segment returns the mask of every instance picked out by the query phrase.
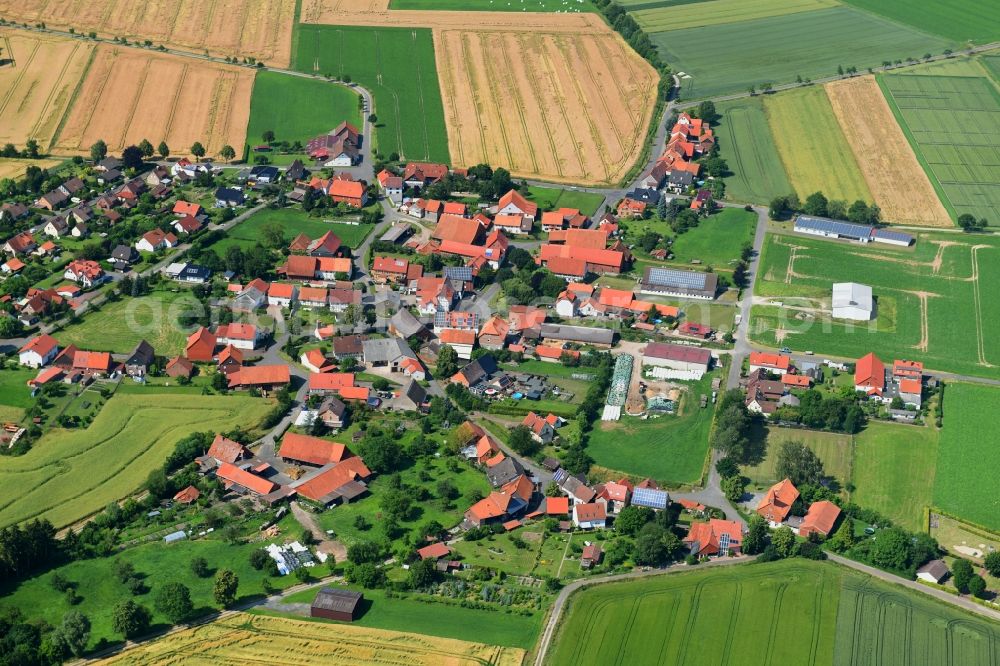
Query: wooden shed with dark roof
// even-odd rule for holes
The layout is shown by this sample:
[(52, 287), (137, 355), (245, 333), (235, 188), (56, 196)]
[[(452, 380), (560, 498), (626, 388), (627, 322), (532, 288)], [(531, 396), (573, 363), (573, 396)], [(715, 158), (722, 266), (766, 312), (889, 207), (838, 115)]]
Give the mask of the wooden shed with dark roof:
[(327, 619), (350, 622), (357, 617), (363, 598), (362, 594), (354, 591), (325, 587), (318, 593), (311, 606), (311, 617), (317, 617)]

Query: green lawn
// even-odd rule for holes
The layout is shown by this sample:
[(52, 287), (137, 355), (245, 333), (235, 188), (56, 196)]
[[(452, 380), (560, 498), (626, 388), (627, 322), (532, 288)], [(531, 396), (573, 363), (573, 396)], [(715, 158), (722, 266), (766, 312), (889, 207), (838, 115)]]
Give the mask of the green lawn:
[(431, 31), (426, 29), (345, 27), (302, 24), (297, 27), (297, 46), (292, 58), (294, 68), (299, 71), (352, 79), (373, 92), (377, 121), (373, 146), (385, 157), (397, 152), (403, 159), (449, 162), (446, 127), (437, 76)]
[(27, 381), (34, 378), (38, 374), (37, 370), (28, 368), (17, 367), (0, 369), (0, 409), (7, 407), (17, 411), (30, 407), (33, 403)]
[(961, 42), (986, 43), (1000, 39), (1000, 5), (993, 3), (985, 3), (974, 0), (942, 0), (935, 2), (911, 2), (907, 0), (844, 0), (849, 4), (930, 33)]
[(764, 110), (764, 104), (761, 96), (716, 104), (716, 108), (721, 117), (715, 129), (721, 156), (725, 159), (732, 175), (726, 178), (726, 198), (737, 201), (765, 204), (775, 197), (790, 193), (792, 188), (776, 148)]
[(343, 85), (268, 71), (260, 71), (256, 76), (251, 100), (250, 115), (247, 131), (247, 143), (252, 146), (263, 143), (262, 135), (266, 131), (273, 131), (276, 141), (299, 142), (304, 144), (315, 136), (329, 132), (343, 121), (351, 123), (361, 131), (362, 121), (359, 106), (360, 97), (355, 91)]
[(856, 437), (853, 482), (856, 489), (851, 496), (851, 502), (879, 511), (908, 529), (916, 531), (924, 528), (922, 521), (923, 509), (931, 504), (932, 490), (935, 486), (935, 468), (939, 455), (938, 432), (932, 428), (881, 423), (871, 423)]
[(186, 337), (190, 331), (185, 331), (179, 322), (181, 316), (189, 312), (200, 312), (203, 306), (185, 287), (171, 286), (176, 291), (158, 290), (138, 298), (124, 297), (114, 302), (106, 303), (98, 310), (88, 310), (80, 320), (53, 334), (63, 347), (72, 343), (83, 349), (127, 353), (131, 352), (140, 340), (145, 339), (152, 345), (158, 355), (173, 356), (183, 351)]
[[(529, 649), (533, 646), (540, 631), (542, 617), (540, 613), (529, 616), (502, 613), (492, 610), (464, 608), (444, 603), (424, 602), (409, 598), (388, 598), (383, 590), (364, 590), (353, 588), (363, 592), (366, 602), (371, 602), (364, 615), (351, 623), (358, 626), (423, 634), (502, 646)], [(292, 594), (284, 600), (288, 603), (311, 603), (317, 592), (315, 588)]]
[(853, 443), (850, 435), (835, 433), (775, 427), (767, 427), (766, 440), (760, 442), (764, 456), (760, 462), (752, 466), (744, 467), (743, 472), (755, 485), (767, 487), (780, 480), (776, 471), (778, 452), (783, 442), (797, 442), (805, 444), (822, 460), (826, 475), (833, 477), (843, 486), (851, 480), (851, 473), (853, 453)]
[(233, 396), (172, 395), (155, 391), (145, 395), (133, 394), (112, 397), (87, 429), (56, 429), (48, 432), (23, 456), (9, 459), (0, 470), (0, 483), (19, 490), (0, 497), (0, 525), (8, 525), (33, 518), (47, 518), (58, 527), (70, 524), (139, 489), (151, 471), (159, 467), (180, 438), (199, 430), (225, 431), (237, 426), (252, 428), (273, 404), (270, 400), (243, 395)]
[(561, 208), (571, 208), (578, 209), (583, 214), (589, 216), (594, 215), (604, 199), (604, 195), (568, 189), (537, 186), (528, 186), (528, 198), (537, 203), (544, 212)]
[(706, 375), (701, 381), (688, 384), (689, 390), (684, 393), (679, 415), (667, 415), (644, 420), (623, 415), (619, 422), (598, 422), (590, 435), (587, 451), (599, 466), (641, 478), (649, 477), (668, 485), (693, 484), (699, 482), (708, 450), (708, 438), (714, 407), (711, 402), (703, 409), (699, 407), (699, 395), (711, 395), (711, 375)]
[(699, 260), (704, 265), (724, 268), (739, 260), (742, 247), (747, 243), (752, 243), (757, 221), (757, 213), (737, 208), (726, 208), (701, 220), (696, 228), (691, 229), (675, 238), (671, 249), (675, 257), (673, 261), (688, 264), (693, 260)]
[(557, 377), (571, 380), (574, 374), (587, 375), (592, 375), (595, 379), (599, 373), (598, 369), (585, 367), (569, 367), (559, 363), (550, 363), (538, 360), (529, 359), (516, 364), (511, 364), (510, 367), (512, 371), (551, 377)]
[(960, 517), (994, 530), (1000, 530), (1000, 497), (997, 492), (995, 470), (1000, 469), (1000, 451), (996, 444), (996, 434), (1000, 425), (1000, 388), (962, 383), (949, 383), (945, 389), (944, 402), (944, 425), (936, 459), (936, 475), (933, 486), (933, 499), (935, 505)]
[(221, 245), (237, 243), (245, 247), (249, 247), (263, 239), (263, 229), (270, 224), (278, 224), (283, 228), (285, 239), (290, 241), (300, 234), (305, 234), (311, 238), (317, 238), (328, 231), (333, 231), (341, 240), (344, 245), (354, 248), (361, 244), (373, 228), (372, 224), (349, 224), (335, 221), (326, 217), (312, 217), (298, 206), (279, 209), (265, 208), (237, 226), (222, 241), (213, 245), (213, 249), (217, 249)]
[[(693, 77), (684, 81), (683, 97), (693, 99), (745, 91), (749, 85), (792, 83), (797, 76), (810, 79), (835, 75), (838, 66), (864, 68), (880, 65), (883, 61), (922, 56), (925, 52), (940, 53), (955, 43), (849, 7), (831, 8), (739, 22), (651, 33), (650, 38), (673, 69)], [(711, 10), (705, 9), (703, 14), (711, 16)]]
[(589, 0), (516, 0), (512, 1), (504, 0), (391, 0), (389, 6), (390, 10), (440, 10), (463, 11), (496, 11), (539, 12), (592, 12), (597, 10)]

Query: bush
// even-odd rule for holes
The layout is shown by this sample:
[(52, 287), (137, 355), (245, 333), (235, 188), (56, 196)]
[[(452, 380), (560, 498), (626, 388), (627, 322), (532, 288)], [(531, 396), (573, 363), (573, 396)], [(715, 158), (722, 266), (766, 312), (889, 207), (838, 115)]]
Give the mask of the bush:
[(263, 548), (259, 549), (255, 549), (250, 553), (249, 560), (252, 567), (257, 570), (263, 570), (269, 561), (272, 561), (267, 552)]

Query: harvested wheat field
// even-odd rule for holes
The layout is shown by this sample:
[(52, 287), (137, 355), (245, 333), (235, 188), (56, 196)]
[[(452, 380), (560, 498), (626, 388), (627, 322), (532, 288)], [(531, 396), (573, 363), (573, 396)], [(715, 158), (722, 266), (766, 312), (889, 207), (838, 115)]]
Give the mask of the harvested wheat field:
[(952, 227), (952, 222), (894, 117), (874, 77), (864, 76), (830, 83), (825, 86), (835, 115), (853, 152), (866, 182), (883, 214), (883, 218), (892, 223), (937, 227)]
[(340, 624), (334, 625), (288, 618), (236, 613), (214, 622), (172, 634), (125, 651), (98, 664), (212, 664), (221, 666), (251, 664), (319, 664), (354, 666), (376, 665), (383, 666), (519, 666), (525, 653), (522, 649), (490, 646), (484, 644)]
[(181, 154), (197, 141), (204, 145), (209, 156), (215, 155), (223, 145), (242, 146), (245, 141), (254, 73), (250, 70), (133, 49), (101, 45), (56, 142), (56, 148), (68, 152), (86, 151), (97, 139), (103, 139), (112, 153), (146, 138), (155, 145), (164, 140), (175, 154)]
[(42, 169), (48, 169), (58, 165), (63, 161), (56, 159), (26, 159), (0, 158), (0, 179), (6, 178), (17, 179), (23, 177), (28, 166), (36, 166)]
[(0, 14), (7, 19), (28, 22), (44, 21), (50, 27), (64, 29), (71, 27), (82, 33), (94, 31), (103, 36), (121, 36), (133, 41), (150, 40), (154, 43), (187, 50), (209, 51), (214, 54), (256, 58), (274, 66), (287, 66), (290, 60), (291, 38), (294, 19), (295, 0), (174, 0), (170, 2), (135, 2), (131, 0), (0, 0)]
[(87, 68), (94, 50), (94, 45), (74, 40), (15, 30), (0, 30), (0, 47), (3, 61), (13, 60), (13, 64), (0, 65), (0, 143), (12, 143), (21, 148), (31, 137), (38, 141), (42, 150), (48, 150), (52, 138), (71, 101), (76, 87)]
[(469, 166), (480, 163), (503, 165), (517, 176), (576, 183), (614, 183), (623, 176), (639, 153), (654, 105), (658, 74), (613, 33), (579, 34), (524, 32), (502, 34), (490, 31), (435, 30), (435, 50), (452, 160), (456, 165)]

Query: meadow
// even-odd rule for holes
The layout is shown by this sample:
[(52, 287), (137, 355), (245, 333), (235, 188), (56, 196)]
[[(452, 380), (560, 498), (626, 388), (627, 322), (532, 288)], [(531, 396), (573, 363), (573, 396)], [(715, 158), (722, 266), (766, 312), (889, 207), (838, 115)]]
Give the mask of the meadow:
[(645, 264), (670, 265), (690, 269), (693, 261), (698, 261), (702, 270), (709, 266), (716, 270), (728, 271), (739, 260), (743, 245), (752, 242), (758, 220), (756, 213), (738, 208), (724, 208), (699, 221), (698, 226), (690, 229), (681, 234), (675, 234), (667, 221), (655, 220), (621, 221), (626, 233), (626, 243), (635, 244), (648, 230), (674, 240), (670, 248), (675, 257), (668, 261), (654, 260), (638, 245), (633, 251), (637, 257), (637, 272), (641, 273)]
[(650, 33), (711, 25), (746, 22), (752, 20), (803, 12), (809, 12), (839, 6), (837, 0), (760, 0), (750, 3), (743, 0), (713, 0), (709, 5), (703, 5), (699, 2), (670, 4), (653, 8), (642, 8), (625, 5), (644, 31)]
[(942, 0), (934, 2), (911, 2), (907, 0), (843, 0), (848, 4), (886, 17), (894, 21), (912, 26), (917, 29), (956, 41), (977, 44), (987, 43), (1000, 39), (1000, 5), (993, 3), (985, 3), (974, 0)]
[(987, 77), (928, 76), (894, 73), (877, 76), (878, 81), (899, 123), (949, 211), (956, 217), (969, 212), (977, 218), (985, 218), (992, 224), (1000, 223), (1000, 166), (996, 157), (1000, 154), (1000, 93)]
[(389, 10), (438, 10), (461, 11), (505, 11), (528, 12), (592, 12), (597, 10), (589, 0), (517, 0), (510, 2), (499, 0), (389, 0)]
[(146, 394), (114, 395), (86, 429), (58, 429), (47, 432), (24, 456), (8, 460), (0, 472), (0, 482), (19, 491), (0, 498), (0, 525), (7, 525), (34, 518), (46, 518), (58, 527), (71, 524), (138, 490), (151, 471), (159, 467), (178, 441), (189, 433), (208, 428), (224, 432), (236, 426), (253, 427), (271, 407), (271, 400), (245, 396), (172, 395), (151, 390)]
[[(246, 136), (248, 145), (256, 145), (263, 142), (262, 136), (265, 131), (273, 131), (277, 141), (293, 142), (298, 141), (304, 145), (312, 138), (329, 132), (345, 120), (362, 131), (362, 121), (359, 104), (360, 96), (351, 89), (339, 84), (287, 75), (269, 71), (261, 71), (256, 75), (250, 105), (250, 113)], [(273, 161), (290, 161), (296, 156), (274, 155)], [(306, 161), (304, 155), (297, 156)], [(371, 138), (363, 137), (363, 142)]]
[(743, 474), (759, 487), (767, 487), (781, 480), (776, 471), (778, 453), (783, 442), (798, 442), (804, 444), (815, 453), (823, 463), (826, 475), (835, 478), (842, 487), (851, 480), (853, 453), (852, 436), (838, 433), (775, 427), (767, 427), (765, 432), (758, 433), (755, 444), (760, 448), (763, 458), (754, 465), (743, 467)]
[(946, 385), (944, 400), (944, 423), (936, 463), (936, 475), (933, 487), (933, 498), (935, 506), (993, 530), (1000, 530), (1000, 498), (997, 493), (995, 472), (1000, 466), (1000, 450), (996, 445), (995, 434), (1000, 426), (1000, 413), (997, 408), (1000, 403), (1000, 388), (956, 382)]
[(31, 391), (26, 382), (37, 375), (38, 371), (28, 368), (17, 367), (12, 369), (5, 368), (0, 371), (0, 422), (13, 421), (19, 421), (23, 416), (24, 410), (32, 405), (33, 401), (30, 395)]
[[(927, 368), (986, 377), (999, 377), (1000, 351), (987, 337), (1000, 320), (1000, 302), (980, 295), (981, 285), (993, 284), (1000, 276), (1000, 241), (993, 238), (920, 233), (914, 248), (865, 247), (857, 244), (815, 239), (801, 235), (769, 234), (764, 246), (754, 295), (770, 299), (770, 304), (758, 304), (753, 307), (749, 336), (759, 344), (857, 359), (871, 350), (889, 362), (894, 357), (925, 361)], [(832, 320), (829, 315), (831, 283), (853, 281), (871, 285), (876, 302), (876, 319), (869, 323)]]
[(289, 242), (301, 233), (316, 239), (328, 231), (334, 232), (345, 246), (354, 248), (361, 244), (374, 226), (370, 224), (356, 224), (339, 223), (320, 217), (313, 217), (297, 206), (278, 209), (265, 208), (231, 230), (224, 239), (214, 244), (212, 248), (222, 254), (225, 247), (235, 244), (244, 247), (249, 247), (263, 240), (263, 229), (269, 225), (276, 224), (283, 228), (285, 238)]
[(292, 68), (307, 73), (333, 76), (342, 79), (349, 77), (371, 91), (374, 97), (374, 112), (378, 117), (373, 145), (384, 157), (396, 152), (406, 160), (426, 160), (450, 163), (445, 119), (438, 82), (431, 32), (425, 29), (339, 27), (316, 25), (298, 25), (297, 30), (297, 47), (293, 56)]
[(726, 198), (733, 201), (765, 204), (775, 197), (786, 195), (793, 191), (767, 121), (763, 97), (754, 97), (716, 104), (716, 108), (721, 117), (715, 128), (721, 155), (726, 161), (731, 175), (726, 177)]
[[(796, 560), (666, 575), (587, 588), (572, 595), (546, 661), (557, 666), (603, 664), (619, 658), (623, 663), (725, 663), (730, 655), (740, 655), (741, 664), (831, 664), (925, 663), (947, 666), (990, 662), (991, 645), (1000, 639), (1000, 626), (873, 578), (824, 563)], [(601, 641), (587, 640), (599, 632)]]
[(811, 79), (836, 75), (838, 66), (864, 68), (880, 65), (883, 61), (922, 56), (925, 52), (940, 53), (955, 43), (849, 7), (832, 8), (740, 22), (651, 33), (650, 38), (675, 71), (686, 73), (693, 78), (685, 83), (684, 98), (694, 99), (744, 91), (751, 85), (790, 83), (798, 76)]
[(604, 196), (600, 194), (568, 189), (538, 186), (529, 186), (527, 193), (528, 198), (538, 204), (543, 211), (555, 210), (561, 208), (576, 208), (584, 215), (593, 216), (604, 201)]
[(872, 201), (872, 195), (849, 147), (823, 87), (812, 86), (768, 96), (764, 103), (764, 109), (776, 147), (794, 190), (803, 201), (810, 193), (821, 191), (830, 199)]

